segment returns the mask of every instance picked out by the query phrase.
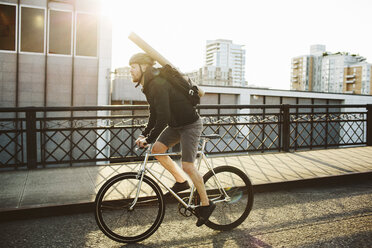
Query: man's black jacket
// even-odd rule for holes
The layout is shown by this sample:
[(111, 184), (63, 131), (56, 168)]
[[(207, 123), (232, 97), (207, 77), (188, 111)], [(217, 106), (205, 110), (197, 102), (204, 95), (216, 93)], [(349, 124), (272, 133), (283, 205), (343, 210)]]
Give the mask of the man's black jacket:
[(143, 91), (150, 106), (150, 114), (147, 126), (141, 135), (145, 136), (148, 143), (153, 143), (166, 126), (175, 127), (179, 127), (190, 124), (196, 121), (199, 117), (198, 113), (183, 93), (176, 89), (165, 79), (159, 75), (159, 71), (156, 68), (148, 67), (144, 74), (144, 84)]

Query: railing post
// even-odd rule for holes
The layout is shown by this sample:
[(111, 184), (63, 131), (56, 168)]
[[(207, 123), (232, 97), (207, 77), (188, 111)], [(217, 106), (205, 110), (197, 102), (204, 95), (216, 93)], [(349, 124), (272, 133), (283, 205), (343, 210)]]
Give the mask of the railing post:
[(287, 152), (289, 151), (290, 135), (290, 119), (289, 110), (290, 108), (289, 104), (282, 104), (282, 116), (283, 120), (282, 125), (282, 143), (283, 151)]
[(367, 146), (372, 146), (372, 104), (367, 104), (366, 109), (367, 107)]
[(36, 130), (36, 111), (35, 111), (31, 109), (26, 111), (26, 130), (27, 160), (27, 168), (29, 169), (33, 169), (37, 167), (37, 151)]

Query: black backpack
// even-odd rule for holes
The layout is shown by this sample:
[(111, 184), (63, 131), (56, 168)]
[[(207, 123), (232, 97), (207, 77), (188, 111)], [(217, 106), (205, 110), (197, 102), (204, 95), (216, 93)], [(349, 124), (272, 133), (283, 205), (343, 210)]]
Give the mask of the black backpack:
[(166, 65), (161, 68), (160, 69), (160, 75), (168, 81), (178, 90), (183, 94), (185, 95), (192, 105), (193, 106), (197, 106), (195, 105), (200, 104), (200, 100), (199, 91), (197, 86), (192, 84), (191, 80), (186, 80), (177, 70), (172, 67), (168, 65)]

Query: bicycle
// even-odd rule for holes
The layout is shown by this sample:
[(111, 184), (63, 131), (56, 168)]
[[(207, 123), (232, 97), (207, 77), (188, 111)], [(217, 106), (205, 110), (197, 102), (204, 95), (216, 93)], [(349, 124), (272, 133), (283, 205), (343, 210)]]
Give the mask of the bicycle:
[[(148, 160), (150, 156), (174, 155), (180, 155), (180, 153), (151, 154), (151, 145), (146, 150), (144, 160), (137, 173), (133, 172), (122, 173), (111, 178), (103, 184), (96, 195), (95, 204), (95, 218), (98, 225), (102, 232), (111, 239), (118, 242), (129, 243), (139, 242), (151, 236), (159, 227), (163, 220), (165, 212), (165, 205), (164, 196), (159, 184), (160, 184), (173, 195), (179, 203), (179, 212), (182, 216), (189, 217), (196, 214), (194, 209), (200, 205), (200, 199), (193, 184), (191, 185), (190, 192), (177, 195), (168, 186), (163, 183), (147, 165)], [(252, 208), (253, 202), (253, 194), (251, 181), (244, 172), (235, 167), (226, 165), (213, 168), (208, 161), (204, 152), (206, 144), (210, 139), (221, 137), (217, 135), (201, 135), (201, 149), (198, 149), (198, 169), (199, 171), (202, 159), (209, 170), (203, 177), (208, 196), (208, 198), (216, 204), (216, 208), (205, 225), (213, 229), (223, 231), (233, 229), (242, 223), (248, 216)]]

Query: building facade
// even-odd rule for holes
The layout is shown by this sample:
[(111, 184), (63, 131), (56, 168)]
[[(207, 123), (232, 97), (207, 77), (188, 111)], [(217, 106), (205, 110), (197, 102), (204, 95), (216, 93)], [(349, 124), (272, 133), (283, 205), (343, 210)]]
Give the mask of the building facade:
[(372, 67), (370, 64), (366, 63), (360, 63), (360, 64), (348, 66), (344, 68), (344, 75), (343, 84), (344, 92), (348, 93), (363, 94), (367, 94), (371, 95), (372, 79)]
[(220, 71), (228, 71), (230, 67), (232, 71), (232, 86), (245, 86), (245, 51), (242, 45), (233, 44), (231, 40), (217, 39), (219, 40), (208, 40), (206, 45), (205, 60), (205, 66), (208, 67), (212, 66), (216, 68), (221, 68)]
[(320, 92), (341, 93), (350, 93), (371, 95), (371, 86), (372, 82), (371, 77), (371, 71), (372, 65), (366, 62), (366, 59), (358, 55), (345, 53), (330, 53), (325, 51), (325, 45), (313, 45), (311, 48), (311, 54), (292, 58), (291, 79), (291, 90), (310, 91)]
[(293, 59), (292, 60), (292, 66), (291, 71), (292, 69), (291, 78), (291, 90), (310, 91), (312, 90), (314, 80), (313, 79), (313, 74), (314, 56), (300, 56)]
[(99, 14), (101, 0), (60, 0), (56, 1), (50, 0), (0, 0), (0, 107), (42, 106), (63, 106), (102, 105), (109, 104), (110, 88), (110, 82), (109, 75), (111, 67), (111, 23)]
[(194, 72), (186, 73), (186, 74), (190, 79), (199, 85), (205, 85), (226, 86), (233, 86), (232, 68), (227, 67), (205, 66)]

